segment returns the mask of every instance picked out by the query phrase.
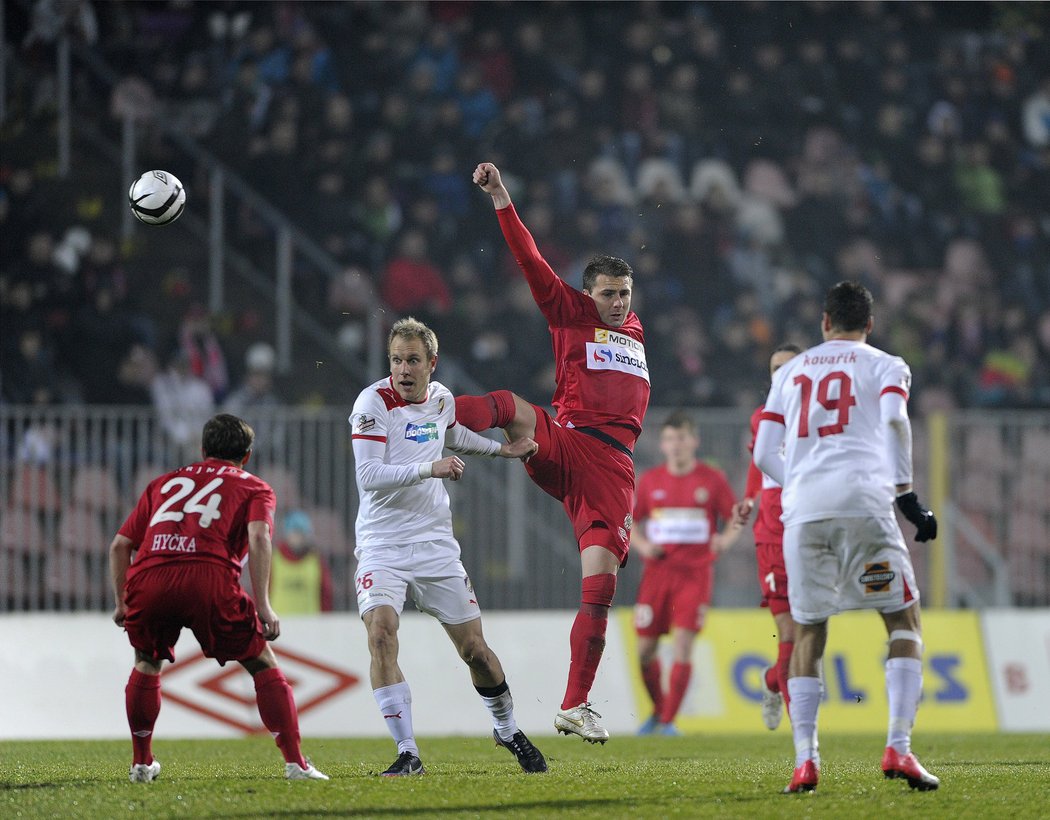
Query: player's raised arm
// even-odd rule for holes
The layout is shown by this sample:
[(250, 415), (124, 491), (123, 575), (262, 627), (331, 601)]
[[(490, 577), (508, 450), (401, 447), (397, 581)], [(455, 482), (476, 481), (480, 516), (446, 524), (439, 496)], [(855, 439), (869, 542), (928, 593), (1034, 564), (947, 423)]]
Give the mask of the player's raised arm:
[(505, 208), (512, 204), (510, 194), (503, 183), (498, 169), (493, 163), (481, 162), (476, 168), (473, 174), (473, 182), (492, 197), (494, 207), (498, 210)]
[(524, 274), (537, 304), (544, 310), (554, 301), (561, 290), (572, 290), (557, 275), (540, 253), (534, 239), (518, 215), (512, 203), (510, 195), (502, 181), (498, 168), (493, 163), (481, 162), (473, 173), (473, 182), (491, 196), (507, 244)]

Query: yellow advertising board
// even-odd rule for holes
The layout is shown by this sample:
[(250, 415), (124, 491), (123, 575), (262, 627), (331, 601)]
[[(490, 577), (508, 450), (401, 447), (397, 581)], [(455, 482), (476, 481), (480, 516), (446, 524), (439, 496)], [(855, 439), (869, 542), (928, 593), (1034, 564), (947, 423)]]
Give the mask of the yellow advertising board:
[[(773, 620), (767, 610), (711, 609), (704, 630), (694, 644), (692, 681), (675, 725), (684, 732), (766, 732), (760, 718), (761, 674), (776, 660), (777, 644)], [(997, 725), (978, 614), (972, 611), (923, 611), (924, 653), (924, 695), (916, 723), (916, 731), (969, 731), (996, 730)], [(846, 612), (831, 618), (823, 671), (825, 690), (819, 719), (821, 732), (850, 731), (885, 732), (887, 723), (884, 665), (886, 654), (886, 633), (882, 620), (875, 611)], [(631, 609), (618, 609), (619, 624), (631, 657), (632, 684), (639, 715), (651, 714), (651, 704), (638, 668)], [(784, 720), (778, 731), (791, 733), (788, 720)]]

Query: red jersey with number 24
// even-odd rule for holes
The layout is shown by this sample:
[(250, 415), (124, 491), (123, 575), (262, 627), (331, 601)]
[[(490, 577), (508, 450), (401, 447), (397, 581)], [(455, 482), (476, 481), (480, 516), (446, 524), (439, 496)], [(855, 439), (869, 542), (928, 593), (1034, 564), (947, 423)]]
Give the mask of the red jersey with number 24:
[(135, 544), (138, 550), (128, 571), (128, 578), (149, 567), (177, 561), (205, 561), (234, 569), (239, 573), (248, 549), (247, 524), (252, 521), (266, 521), (272, 533), (276, 498), (273, 491), (265, 481), (225, 461), (208, 459), (178, 469), (154, 479), (142, 494), (134, 510), (118, 531)]
[(600, 427), (631, 450), (640, 432), (650, 393), (649, 374), (646, 361), (642, 324), (635, 313), (629, 313), (622, 327), (614, 328), (603, 324), (593, 298), (570, 286), (557, 276), (540, 254), (533, 238), (511, 205), (496, 212), (507, 243), (524, 274), (533, 296), (549, 325), (556, 367), (556, 388), (552, 403), (557, 412), (556, 421), (564, 427)]

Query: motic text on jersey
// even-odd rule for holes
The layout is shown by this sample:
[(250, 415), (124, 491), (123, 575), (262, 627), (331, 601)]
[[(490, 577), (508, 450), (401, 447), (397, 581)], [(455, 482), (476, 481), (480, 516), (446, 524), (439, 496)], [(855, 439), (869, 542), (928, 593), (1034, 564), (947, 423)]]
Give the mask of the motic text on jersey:
[(595, 342), (586, 342), (587, 356), (587, 367), (591, 370), (614, 370), (637, 376), (649, 382), (649, 376), (644, 347), (642, 343), (624, 334), (604, 328), (595, 328)]

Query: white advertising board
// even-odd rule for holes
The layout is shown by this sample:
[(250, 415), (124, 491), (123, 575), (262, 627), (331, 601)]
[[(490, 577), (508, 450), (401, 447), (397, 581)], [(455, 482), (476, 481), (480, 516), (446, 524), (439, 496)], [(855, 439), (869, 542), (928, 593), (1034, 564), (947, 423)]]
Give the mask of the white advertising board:
[(1000, 729), (1007, 731), (1050, 731), (1050, 627), (1050, 610), (995, 609), (983, 612), (982, 625), (985, 649), (998, 715)]
[[(0, 678), (0, 739), (61, 738), (123, 738), (127, 736), (124, 690), (134, 657), (125, 635), (104, 615), (37, 614), (0, 616), (0, 654), (5, 672)], [(282, 636), (272, 645), (295, 694), (303, 736), (387, 736), (369, 685), (369, 659), (364, 627), (355, 614), (282, 618)], [(517, 721), (527, 733), (549, 733), (564, 691), (569, 661), (568, 637), (574, 616), (573, 612), (493, 613), (483, 615), (485, 638), (501, 660), (514, 696)], [(230, 737), (261, 730), (251, 677), (235, 662), (222, 667), (201, 655), (192, 634), (185, 630), (176, 648), (177, 664), (164, 666), (162, 707), (156, 728), (157, 737)], [(470, 680), (469, 673), (438, 621), (415, 612), (405, 612), (400, 629), (400, 666), (412, 689), (414, 726), (418, 735), (485, 735), (492, 729), (488, 715)], [(605, 726), (613, 733), (632, 733), (641, 719), (635, 712), (624, 642), (613, 620), (608, 631), (606, 652), (591, 694)]]

